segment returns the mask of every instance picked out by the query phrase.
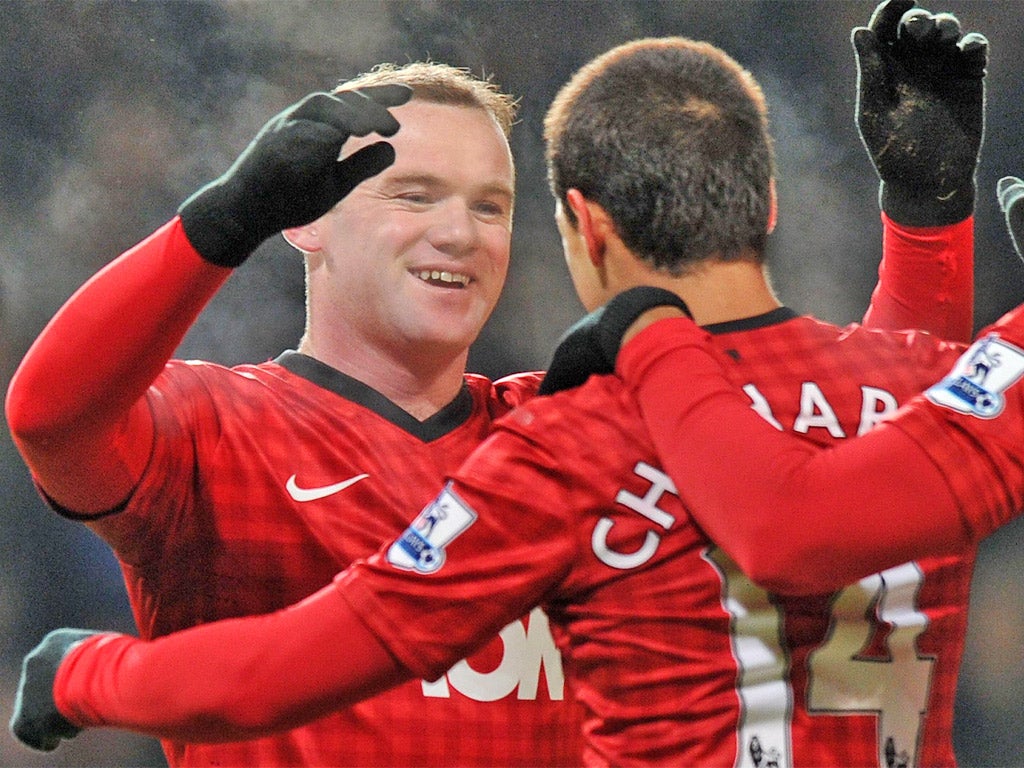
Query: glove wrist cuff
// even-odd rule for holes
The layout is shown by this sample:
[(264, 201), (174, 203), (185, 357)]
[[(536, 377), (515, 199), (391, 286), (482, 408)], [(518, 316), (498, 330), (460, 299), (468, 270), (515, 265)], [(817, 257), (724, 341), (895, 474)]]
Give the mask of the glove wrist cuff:
[(939, 197), (934, 191), (924, 192), (892, 183), (882, 182), (880, 189), (880, 207), (890, 219), (902, 225), (919, 227), (942, 226), (960, 222), (972, 215), (975, 207), (976, 184), (972, 181), (957, 187)]
[(260, 244), (264, 238), (249, 231), (241, 224), (244, 218), (231, 212), (239, 207), (230, 203), (216, 186), (210, 185), (194, 194), (179, 207), (178, 212), (186, 237), (196, 251), (204, 260), (221, 267), (234, 268), (242, 264)]

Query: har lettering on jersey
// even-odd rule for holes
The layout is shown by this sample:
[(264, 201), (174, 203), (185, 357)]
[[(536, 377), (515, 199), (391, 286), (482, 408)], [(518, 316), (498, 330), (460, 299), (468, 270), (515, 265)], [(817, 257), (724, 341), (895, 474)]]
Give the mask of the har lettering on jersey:
[(390, 564), (404, 570), (414, 570), (421, 573), (432, 573), (441, 568), (446, 558), (445, 547), (467, 529), (477, 519), (477, 515), (447, 486), (420, 514), (388, 550), (387, 559)]
[(994, 333), (974, 343), (960, 358), (948, 376), (926, 391), (926, 397), (936, 404), (961, 413), (987, 419), (995, 418), (1001, 413), (1005, 405), (1005, 391), (1024, 375), (1024, 351), (1000, 338)]

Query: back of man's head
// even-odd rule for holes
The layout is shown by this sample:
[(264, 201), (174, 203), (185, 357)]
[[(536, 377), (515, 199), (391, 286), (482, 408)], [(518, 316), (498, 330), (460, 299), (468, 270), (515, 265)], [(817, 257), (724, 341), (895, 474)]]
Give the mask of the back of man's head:
[(679, 37), (640, 39), (614, 48), (583, 66), (557, 95), (544, 120), (549, 179), (555, 198), (564, 201), (567, 189), (575, 188), (609, 212), (626, 247), (655, 267), (678, 275), (707, 257), (731, 260), (762, 254), (771, 215), (774, 160), (764, 97), (755, 79), (726, 53), (707, 43)]

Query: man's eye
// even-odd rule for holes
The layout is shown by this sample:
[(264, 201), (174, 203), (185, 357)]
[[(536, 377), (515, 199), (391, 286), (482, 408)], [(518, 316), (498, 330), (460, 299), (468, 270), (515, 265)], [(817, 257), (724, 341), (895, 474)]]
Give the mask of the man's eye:
[(421, 192), (409, 192), (398, 195), (399, 199), (407, 202), (419, 204), (426, 204), (431, 201), (428, 194)]
[(476, 209), (481, 213), (488, 216), (500, 216), (505, 215), (506, 211), (504, 206), (496, 203), (482, 202), (477, 205)]

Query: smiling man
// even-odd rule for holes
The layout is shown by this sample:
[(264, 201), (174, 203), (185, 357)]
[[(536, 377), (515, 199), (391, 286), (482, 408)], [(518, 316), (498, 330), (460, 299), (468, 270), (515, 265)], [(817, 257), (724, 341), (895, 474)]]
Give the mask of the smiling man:
[[(378, 68), (330, 93), (313, 94), (271, 120), (227, 173), (189, 198), (173, 220), (89, 281), (44, 331), (13, 381), (8, 400), (9, 423), (41, 489), (58, 512), (84, 522), (112, 546), (122, 564), (141, 636), (151, 638), (208, 621), (278, 609), (328, 584), (337, 570), (372, 552), (407, 526), (406, 511), (430, 502), (440, 478), (455, 468), (490, 431), (493, 419), (535, 392), (541, 376), (529, 373), (497, 383), (465, 373), (468, 350), (499, 298), (509, 264), (514, 172), (507, 136), (514, 117), (512, 98), (452, 66), (419, 64)], [(223, 744), (163, 742), (170, 765), (574, 765), (579, 759), (578, 718), (544, 614), (538, 611), (510, 624), (488, 647), (435, 681), (418, 681), (278, 736)], [(234, 367), (169, 359), (207, 301), (262, 240), (281, 231), (305, 256), (308, 321), (299, 347), (263, 364)]]

